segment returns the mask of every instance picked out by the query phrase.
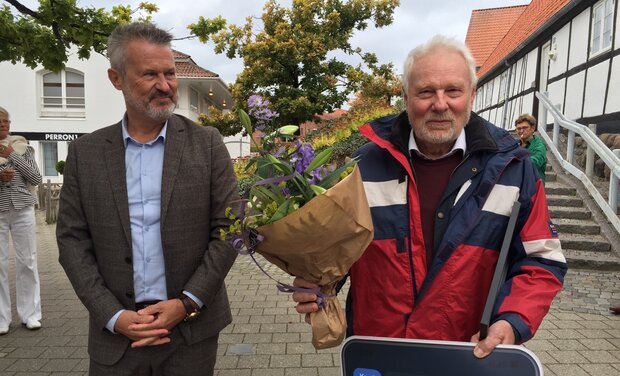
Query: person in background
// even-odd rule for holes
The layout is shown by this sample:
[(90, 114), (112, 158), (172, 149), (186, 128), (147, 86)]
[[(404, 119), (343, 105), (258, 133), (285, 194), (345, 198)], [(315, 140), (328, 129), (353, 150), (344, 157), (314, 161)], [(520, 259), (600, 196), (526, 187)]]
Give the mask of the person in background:
[(11, 122), (8, 111), (0, 106), (0, 335), (7, 335), (12, 319), (10, 292), (8, 279), (9, 235), (12, 240), (15, 253), (16, 305), (17, 314), (25, 327), (30, 330), (40, 329), (42, 314), (41, 309), (40, 286), (37, 263), (36, 226), (34, 207), (37, 201), (29, 189), (29, 185), (38, 186), (42, 180), (41, 175), (34, 159), (34, 151), (22, 136), (13, 136), (9, 134)]
[(57, 228), (59, 259), (77, 295), (89, 312), (89, 375), (162, 375), (171, 376), (212, 375), (216, 359), (219, 332), (233, 320), (224, 281), (236, 258), (236, 252), (228, 242), (220, 240), (219, 230), (231, 224), (224, 211), (239, 197), (231, 159), (220, 135), (214, 127), (202, 127), (187, 118), (173, 114), (177, 103), (177, 82), (170, 33), (148, 23), (132, 23), (118, 26), (108, 38), (108, 55), (111, 65), (108, 76), (113, 86), (123, 93), (127, 110), (121, 121), (75, 140), (69, 146), (60, 198)]
[[(523, 343), (533, 336), (562, 286), (566, 265), (558, 235), (551, 223), (542, 184), (526, 151), (518, 146), (512, 136), (472, 112), (477, 82), (474, 59), (465, 45), (453, 39), (437, 36), (425, 44), (413, 49), (406, 59), (403, 74), (403, 88), (406, 111), (360, 126), (360, 132), (371, 141), (356, 152), (374, 226), (374, 240), (349, 271), (350, 285), (346, 306), (349, 335), (354, 335), (477, 342), (473, 354), (478, 357), (485, 357), (499, 344)], [(480, 340), (479, 325), (513, 204), (517, 199), (521, 206), (509, 251), (507, 278), (497, 297), (487, 338)], [(298, 312), (304, 314), (317, 311), (316, 294), (296, 291), (292, 296)], [(312, 283), (296, 277), (293, 285), (304, 288), (315, 288)]]
[(545, 175), (547, 160), (546, 154), (547, 150), (545, 144), (539, 137), (534, 134), (537, 129), (537, 122), (535, 118), (528, 114), (521, 114), (515, 122), (516, 131), (519, 138), (520, 146), (529, 150), (530, 152), (530, 157), (544, 184), (545, 182)]

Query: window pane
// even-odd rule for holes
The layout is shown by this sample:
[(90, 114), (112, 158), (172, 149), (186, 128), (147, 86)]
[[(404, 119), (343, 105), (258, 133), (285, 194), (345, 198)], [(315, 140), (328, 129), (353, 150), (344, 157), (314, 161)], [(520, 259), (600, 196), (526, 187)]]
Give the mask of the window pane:
[(55, 73), (51, 72), (43, 75), (43, 103), (44, 107), (62, 107), (62, 96), (61, 77), (59, 73)]
[(84, 108), (84, 99), (85, 95), (84, 88), (84, 78), (82, 74), (77, 73), (69, 71), (66, 71), (66, 102), (68, 108)]
[(44, 176), (57, 176), (58, 174), (55, 168), (56, 164), (58, 161), (58, 156), (57, 143), (53, 142), (42, 142), (44, 160), (43, 161), (44, 166), (43, 167)]
[(84, 87), (77, 87), (67, 86), (66, 90), (67, 94), (67, 104), (69, 108), (84, 108)]
[(58, 73), (50, 72), (43, 75), (43, 82), (46, 84), (56, 84), (60, 85), (61, 83), (61, 78), (60, 73)]
[(66, 71), (66, 79), (67, 85), (76, 84), (78, 84), (83, 87), (84, 83), (84, 80), (83, 75), (74, 72)]

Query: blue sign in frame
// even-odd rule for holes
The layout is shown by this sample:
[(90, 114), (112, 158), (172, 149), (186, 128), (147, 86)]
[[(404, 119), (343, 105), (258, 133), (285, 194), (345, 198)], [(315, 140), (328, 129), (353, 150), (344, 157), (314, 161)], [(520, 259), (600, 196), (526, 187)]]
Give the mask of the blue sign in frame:
[(343, 376), (495, 376), (540, 376), (544, 375), (541, 363), (534, 353), (524, 347), (515, 345), (500, 345), (488, 356), (482, 359), (474, 358), (473, 351), (475, 344), (466, 342), (419, 340), (373, 337), (352, 336), (345, 341), (341, 348), (341, 364)]

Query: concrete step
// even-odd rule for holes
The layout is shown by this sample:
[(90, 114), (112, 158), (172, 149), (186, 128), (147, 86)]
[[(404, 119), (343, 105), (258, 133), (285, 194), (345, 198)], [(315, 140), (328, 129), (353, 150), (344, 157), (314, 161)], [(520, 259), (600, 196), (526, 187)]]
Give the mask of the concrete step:
[(559, 236), (563, 249), (570, 249), (582, 251), (587, 251), (601, 253), (609, 253), (611, 246), (607, 239), (600, 235), (583, 235), (559, 232)]
[(583, 235), (596, 235), (600, 234), (601, 230), (599, 225), (593, 221), (588, 221), (572, 219), (563, 218), (553, 219), (553, 222), (556, 226), (558, 231), (561, 233), (567, 233)]
[(583, 207), (583, 200), (579, 197), (575, 196), (575, 197), (559, 195), (548, 195), (547, 197), (548, 205), (551, 206), (574, 207)]
[(556, 173), (552, 171), (549, 171), (545, 173), (545, 181), (546, 183), (551, 182), (556, 182), (557, 180), (557, 175)]
[(608, 253), (583, 251), (568, 249), (564, 249), (564, 254), (567, 261), (567, 264), (570, 269), (588, 269), (606, 271), (620, 271), (620, 259)]
[(569, 207), (555, 206), (549, 205), (549, 209), (550, 215), (554, 222), (559, 218), (572, 219), (589, 219), (592, 217), (591, 213), (588, 209), (581, 207)]
[(576, 189), (557, 182), (550, 182), (545, 185), (545, 191), (547, 195), (566, 196), (577, 196)]

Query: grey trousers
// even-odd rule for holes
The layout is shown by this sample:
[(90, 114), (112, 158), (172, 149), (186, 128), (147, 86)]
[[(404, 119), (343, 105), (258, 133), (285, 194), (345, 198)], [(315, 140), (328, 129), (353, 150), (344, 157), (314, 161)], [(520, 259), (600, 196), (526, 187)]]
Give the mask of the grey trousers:
[(190, 346), (186, 345), (179, 330), (175, 328), (171, 334), (171, 342), (167, 344), (133, 349), (129, 348), (117, 364), (109, 366), (94, 362), (91, 358), (89, 376), (107, 376), (111, 375), (118, 376), (212, 376), (216, 360), (218, 341), (218, 335), (206, 339)]

